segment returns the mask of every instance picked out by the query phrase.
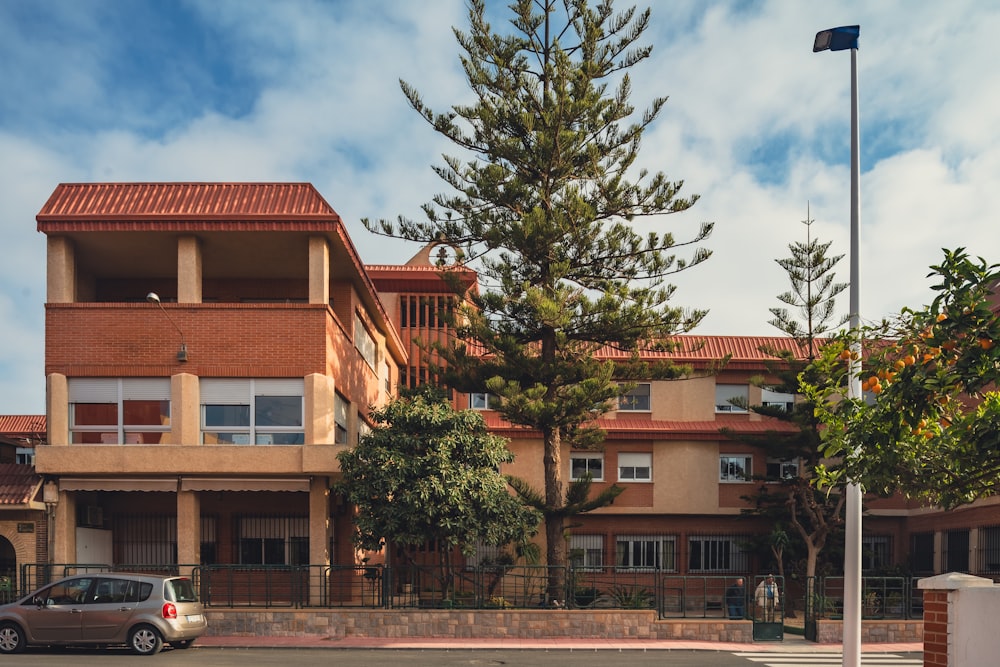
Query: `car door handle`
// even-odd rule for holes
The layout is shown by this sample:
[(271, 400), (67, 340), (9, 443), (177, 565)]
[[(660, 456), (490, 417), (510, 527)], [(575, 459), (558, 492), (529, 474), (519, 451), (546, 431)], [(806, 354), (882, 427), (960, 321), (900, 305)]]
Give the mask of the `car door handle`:
[(83, 613), (83, 609), (73, 608), (70, 611), (70, 613), (76, 614)]
[(126, 612), (130, 611), (131, 608), (127, 607), (121, 607), (117, 610), (122, 612)]

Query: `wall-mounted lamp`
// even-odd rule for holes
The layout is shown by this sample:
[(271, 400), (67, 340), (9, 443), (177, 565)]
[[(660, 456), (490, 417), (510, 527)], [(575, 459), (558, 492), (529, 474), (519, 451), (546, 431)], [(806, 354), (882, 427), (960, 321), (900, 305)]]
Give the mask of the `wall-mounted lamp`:
[(160, 309), (178, 332), (181, 338), (180, 348), (177, 354), (177, 360), (180, 362), (187, 362), (187, 351), (184, 333), (169, 314), (163, 307), (159, 296), (155, 292), (151, 292), (146, 295), (146, 300), (151, 303), (155, 303)]

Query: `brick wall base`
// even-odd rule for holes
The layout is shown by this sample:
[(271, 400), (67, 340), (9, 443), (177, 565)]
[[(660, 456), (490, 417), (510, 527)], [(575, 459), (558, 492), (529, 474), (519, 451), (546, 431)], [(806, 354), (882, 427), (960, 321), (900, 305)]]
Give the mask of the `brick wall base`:
[[(861, 643), (918, 643), (923, 642), (924, 634), (924, 624), (922, 620), (864, 620), (861, 626)], [(830, 620), (818, 619), (817, 624), (817, 643), (841, 643), (843, 639), (843, 622), (838, 620)]]

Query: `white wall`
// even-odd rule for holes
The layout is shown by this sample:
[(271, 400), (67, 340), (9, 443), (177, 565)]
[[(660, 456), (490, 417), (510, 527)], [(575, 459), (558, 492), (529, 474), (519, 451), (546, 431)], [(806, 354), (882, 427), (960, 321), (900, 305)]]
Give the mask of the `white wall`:
[(1000, 617), (1000, 586), (962, 588), (949, 593), (949, 667), (982, 667), (999, 664), (1000, 658), (1000, 635), (997, 630), (997, 624)]

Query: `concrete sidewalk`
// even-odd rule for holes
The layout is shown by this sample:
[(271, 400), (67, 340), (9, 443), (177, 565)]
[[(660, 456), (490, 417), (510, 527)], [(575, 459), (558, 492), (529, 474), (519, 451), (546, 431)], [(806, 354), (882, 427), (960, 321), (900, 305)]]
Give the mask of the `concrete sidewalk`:
[[(479, 649), (595, 651), (599, 650), (634, 651), (663, 650), (733, 652), (751, 651), (762, 652), (840, 652), (841, 644), (817, 644), (797, 635), (786, 635), (783, 642), (736, 643), (674, 640), (582, 639), (565, 638), (537, 639), (409, 638), (324, 637), (314, 636), (206, 636), (198, 639), (195, 646), (234, 648), (293, 648), (471, 650)], [(862, 646), (862, 653), (922, 652), (922, 642), (866, 644)]]

